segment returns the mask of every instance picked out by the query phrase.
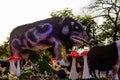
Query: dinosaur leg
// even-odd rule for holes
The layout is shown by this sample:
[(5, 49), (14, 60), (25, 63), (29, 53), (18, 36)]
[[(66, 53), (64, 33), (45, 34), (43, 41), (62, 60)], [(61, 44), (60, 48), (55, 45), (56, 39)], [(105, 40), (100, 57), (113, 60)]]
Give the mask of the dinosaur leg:
[[(19, 54), (21, 49), (20, 47), (21, 47), (21, 42), (20, 39), (16, 38), (12, 40), (10, 45), (11, 51), (12, 52), (12, 57), (14, 57), (14, 59), (12, 60), (12, 62), (10, 61), (10, 70), (12, 74), (15, 74), (16, 76), (19, 76), (20, 75), (20, 60), (17, 59), (20, 56)], [(17, 64), (16, 63), (17, 63)], [(17, 65), (17, 66), (16, 65)]]
[(57, 60), (60, 65), (64, 66), (68, 66), (69, 64), (66, 57), (66, 52), (65, 48), (62, 44), (62, 43), (58, 41), (58, 42), (55, 43), (54, 54), (55, 52), (56, 58)]

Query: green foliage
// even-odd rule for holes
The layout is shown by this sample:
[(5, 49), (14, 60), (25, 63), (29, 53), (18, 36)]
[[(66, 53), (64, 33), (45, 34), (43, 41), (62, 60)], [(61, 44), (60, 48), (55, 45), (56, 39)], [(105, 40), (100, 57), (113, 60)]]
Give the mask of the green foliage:
[(31, 74), (32, 76), (33, 70), (32, 69), (28, 69), (23, 72), (25, 73), (22, 73), (19, 77), (20, 80), (29, 78), (30, 76)]
[(45, 72), (46, 70), (46, 72), (50, 72), (50, 66), (49, 66), (47, 61), (43, 58), (42, 58), (38, 60), (39, 70), (43, 75)]
[(88, 27), (89, 25), (93, 23), (94, 20), (92, 16), (90, 15), (86, 15), (81, 17), (80, 15), (76, 15), (78, 16), (74, 16), (74, 20), (75, 19), (79, 21), (84, 25)]
[[(98, 41), (104, 44), (109, 44), (113, 42), (114, 41), (113, 37), (114, 39), (115, 29), (115, 28), (112, 22), (111, 23), (111, 19), (110, 21), (107, 17), (106, 20), (102, 23), (104, 24), (102, 24), (99, 26), (98, 26), (97, 30), (99, 30), (98, 36), (97, 37)], [(120, 28), (119, 26), (118, 26), (117, 26), (117, 30), (116, 34), (117, 32), (116, 37), (117, 40), (120, 39), (120, 30), (119, 32)], [(118, 23), (116, 24), (119, 25)]]
[(69, 17), (73, 17), (74, 14), (72, 13), (72, 9), (66, 8), (66, 9), (58, 11), (55, 11), (51, 13), (51, 16), (54, 17), (64, 17), (62, 18)]
[(10, 56), (10, 52), (9, 41), (8, 42), (9, 38), (8, 37), (6, 41), (3, 41), (5, 42), (1, 45), (0, 46), (0, 59), (5, 59), (9, 57)]
[(54, 73), (55, 71), (51, 68), (49, 64), (44, 58), (40, 58), (38, 61), (38, 63), (39, 67), (38, 65), (39, 71), (40, 73), (44, 74), (48, 73), (46, 74), (50, 73)]
[(35, 66), (30, 67), (26, 70), (23, 70), (23, 71), (19, 78), (20, 80), (25, 79), (29, 79), (30, 77), (30, 80), (32, 80), (31, 77), (31, 75), (34, 80), (34, 77), (40, 79), (44, 77), (45, 77), (46, 73), (47, 75), (50, 74), (54, 74), (57, 72), (51, 68), (49, 64), (49, 63), (51, 56), (49, 56), (50, 54), (49, 55), (47, 54), (50, 52), (46, 51), (41, 52), (43, 51), (39, 52), (31, 51), (30, 53), (30, 57), (29, 58), (30, 62), (31, 62), (36, 65), (33, 65)]
[(0, 80), (8, 80), (8, 78), (9, 68), (8, 70), (5, 66), (4, 68), (0, 67)]

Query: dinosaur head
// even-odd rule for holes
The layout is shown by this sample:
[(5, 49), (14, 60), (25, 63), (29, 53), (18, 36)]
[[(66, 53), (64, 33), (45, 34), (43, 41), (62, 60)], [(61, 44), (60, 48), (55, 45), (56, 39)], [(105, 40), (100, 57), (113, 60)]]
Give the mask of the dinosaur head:
[(66, 18), (63, 22), (62, 34), (67, 35), (68, 35), (70, 39), (75, 45), (80, 46), (81, 46), (85, 43), (91, 44), (94, 40), (89, 37), (86, 32), (83, 25), (79, 22), (71, 18)]

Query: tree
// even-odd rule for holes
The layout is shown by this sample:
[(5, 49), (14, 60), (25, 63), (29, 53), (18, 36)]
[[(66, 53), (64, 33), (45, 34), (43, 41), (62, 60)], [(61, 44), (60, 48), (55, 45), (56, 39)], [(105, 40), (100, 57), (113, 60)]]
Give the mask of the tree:
[[(92, 11), (95, 16), (95, 18), (98, 17), (105, 17), (103, 18), (107, 20), (103, 23), (102, 27), (103, 33), (101, 36), (103, 35), (107, 37), (105, 38), (111, 37), (112, 41), (114, 41), (120, 38), (119, 34), (120, 32), (119, 33), (120, 29), (120, 0), (94, 0), (94, 3), (93, 3), (89, 5), (89, 9)], [(111, 32), (108, 32), (109, 31)]]

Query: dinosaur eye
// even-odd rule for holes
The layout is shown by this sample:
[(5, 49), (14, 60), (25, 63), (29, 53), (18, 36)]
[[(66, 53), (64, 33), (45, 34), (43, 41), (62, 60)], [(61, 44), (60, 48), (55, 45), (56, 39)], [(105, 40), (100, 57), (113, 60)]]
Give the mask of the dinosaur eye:
[(79, 29), (79, 27), (77, 26), (75, 26), (75, 29)]

